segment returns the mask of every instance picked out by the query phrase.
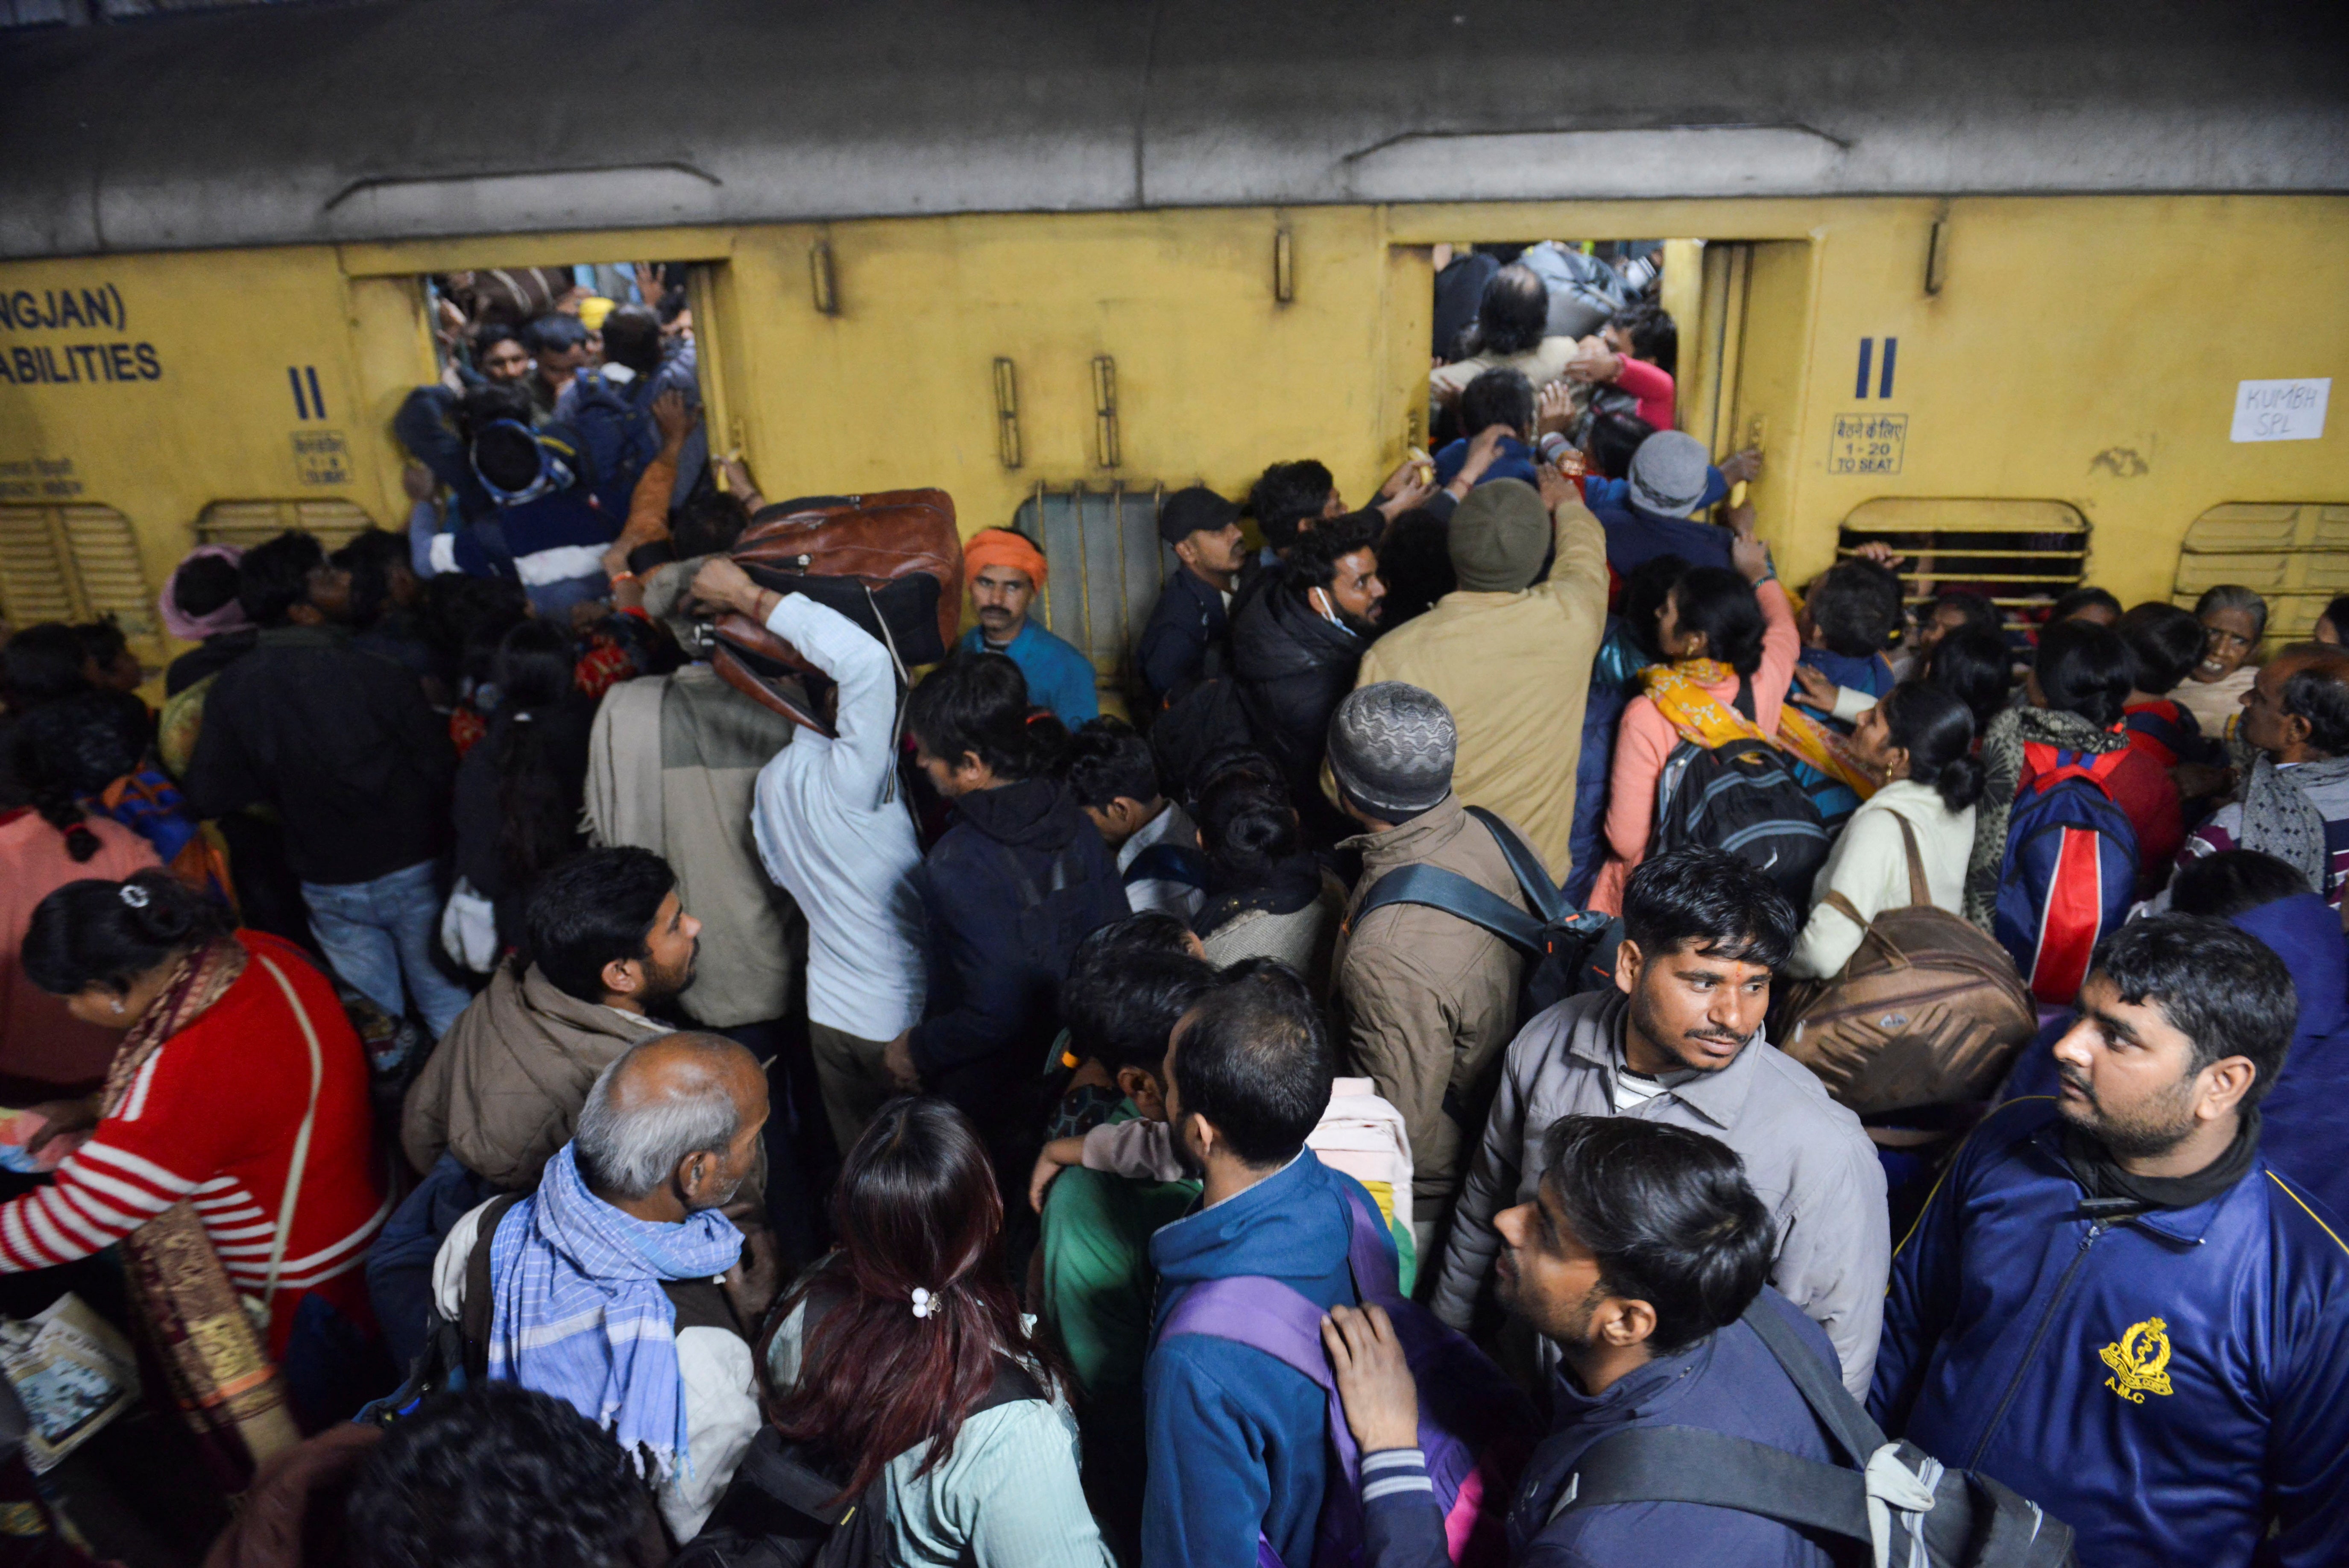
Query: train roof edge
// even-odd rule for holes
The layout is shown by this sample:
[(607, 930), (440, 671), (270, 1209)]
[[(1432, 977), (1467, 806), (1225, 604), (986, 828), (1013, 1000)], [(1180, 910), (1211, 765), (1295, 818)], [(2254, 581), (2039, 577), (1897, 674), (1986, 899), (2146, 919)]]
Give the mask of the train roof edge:
[(854, 6), (748, 0), (390, 0), (370, 5), (257, 7), (112, 26), (8, 33), (0, 61), (0, 258), (498, 234), (994, 212), (1125, 211), (1167, 207), (1654, 197), (2349, 192), (2349, 6), (1951, 0), (1926, 8), (1845, 0), (1794, 7), (1723, 0), (1652, 0), (1622, 16), (1529, 0), (1395, 0), (1373, 10), (1332, 0), (1169, 0), (1114, 6), (1073, 0), (885, 0)]

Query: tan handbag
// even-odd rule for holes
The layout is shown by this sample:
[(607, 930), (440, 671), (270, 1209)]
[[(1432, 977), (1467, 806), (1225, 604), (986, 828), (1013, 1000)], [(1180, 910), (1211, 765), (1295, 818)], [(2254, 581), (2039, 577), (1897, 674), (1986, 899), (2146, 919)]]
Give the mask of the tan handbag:
[(1957, 915), (1933, 906), (1911, 824), (1895, 813), (1904, 841), (1911, 902), (1864, 921), (1842, 894), (1830, 892), (1825, 901), (1865, 929), (1860, 945), (1837, 975), (1798, 996), (1781, 1023), (1776, 1040), (1782, 1050), (1814, 1071), (1834, 1098), (1861, 1116), (1980, 1100), (1992, 1093), (2019, 1049), (2036, 1032), (2036, 1013), (2010, 958), (1996, 941)]

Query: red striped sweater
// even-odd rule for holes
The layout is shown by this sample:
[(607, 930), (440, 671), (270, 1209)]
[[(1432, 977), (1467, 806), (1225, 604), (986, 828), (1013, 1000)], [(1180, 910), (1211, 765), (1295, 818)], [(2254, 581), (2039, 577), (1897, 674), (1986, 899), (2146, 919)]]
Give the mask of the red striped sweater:
[(0, 1206), (0, 1272), (26, 1272), (69, 1262), (108, 1246), (183, 1198), (193, 1202), (234, 1285), (256, 1296), (265, 1286), (282, 1195), (312, 1083), (311, 1054), (299, 1023), (264, 959), (274, 961), (303, 1002), (324, 1051), (317, 1112), (273, 1307), (270, 1354), (281, 1356), (298, 1300), (315, 1291), (360, 1324), (371, 1325), (361, 1264), (391, 1205), (373, 1149), (365, 1054), (328, 981), (294, 946), (257, 932), (239, 931), (253, 961), (213, 1007), (149, 1057), (119, 1109), (58, 1168), (54, 1184)]

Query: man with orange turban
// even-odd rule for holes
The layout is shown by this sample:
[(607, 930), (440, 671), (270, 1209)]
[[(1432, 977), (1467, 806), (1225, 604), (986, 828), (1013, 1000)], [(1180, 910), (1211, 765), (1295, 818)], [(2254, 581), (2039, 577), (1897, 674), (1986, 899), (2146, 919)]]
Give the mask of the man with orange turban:
[(963, 545), (966, 576), (978, 622), (957, 643), (959, 650), (999, 652), (1010, 658), (1026, 677), (1031, 703), (1048, 708), (1071, 729), (1099, 714), (1095, 668), (1084, 653), (1030, 618), (1029, 608), (1049, 577), (1045, 556), (1028, 537), (1011, 529), (990, 528), (976, 534)]

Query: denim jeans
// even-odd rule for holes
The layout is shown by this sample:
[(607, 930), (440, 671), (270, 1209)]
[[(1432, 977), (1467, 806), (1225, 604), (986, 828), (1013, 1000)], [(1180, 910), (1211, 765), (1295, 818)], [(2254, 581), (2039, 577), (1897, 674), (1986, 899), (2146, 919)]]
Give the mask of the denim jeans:
[(432, 962), (431, 947), (437, 937), (440, 901), (433, 863), (425, 862), (361, 883), (336, 885), (301, 884), (314, 934), (337, 976), (396, 1017), (406, 1012), (402, 982), (436, 1041), (472, 1000), (464, 987), (443, 976)]

